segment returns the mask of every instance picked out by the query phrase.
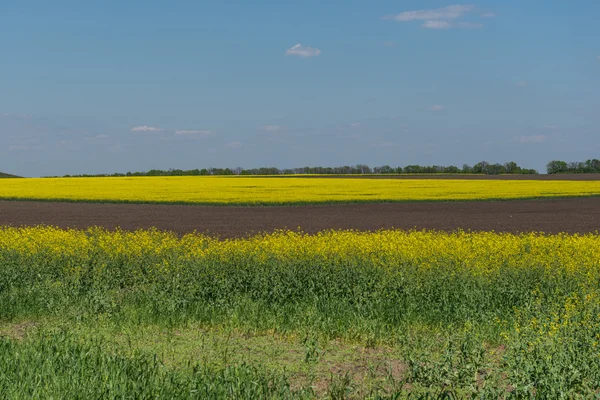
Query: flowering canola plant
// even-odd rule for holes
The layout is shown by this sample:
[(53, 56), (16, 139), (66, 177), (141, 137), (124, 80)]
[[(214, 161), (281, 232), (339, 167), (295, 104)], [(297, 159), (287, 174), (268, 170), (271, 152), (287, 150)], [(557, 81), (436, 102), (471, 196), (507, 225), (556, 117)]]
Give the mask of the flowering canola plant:
[(28, 257), (45, 256), (50, 261), (55, 258), (75, 258), (82, 260), (90, 256), (91, 252), (99, 252), (110, 258), (123, 257), (135, 259), (142, 264), (147, 257), (154, 262), (163, 262), (169, 260), (176, 263), (190, 260), (199, 261), (216, 257), (226, 261), (241, 257), (256, 260), (275, 260), (286, 262), (303, 259), (328, 261), (357, 259), (364, 265), (375, 265), (391, 271), (402, 269), (402, 265), (413, 264), (422, 266), (426, 264), (455, 262), (460, 264), (460, 268), (479, 275), (488, 274), (508, 264), (513, 267), (529, 268), (538, 264), (554, 271), (593, 274), (594, 279), (600, 278), (600, 236), (596, 234), (564, 234), (548, 235), (541, 233), (512, 234), (508, 233), (457, 231), (453, 232), (418, 230), (384, 230), (374, 231), (330, 230), (311, 235), (300, 231), (281, 230), (245, 238), (221, 240), (217, 238), (196, 233), (180, 236), (154, 229), (132, 231), (91, 228), (86, 230), (57, 228), (48, 226), (26, 227), (18, 228), (5, 226), (0, 228), (0, 255), (15, 254)]
[(442, 360), (417, 353), (407, 353), (407, 373), (415, 385), (446, 387), (449, 383), (461, 387), (476, 388), (482, 379), (496, 379), (484, 388), (495, 398), (505, 389), (519, 397), (572, 398), (582, 393), (591, 398), (600, 390), (600, 234), (548, 235), (537, 233), (454, 232), (383, 230), (374, 232), (326, 231), (311, 236), (299, 231), (281, 231), (240, 239), (220, 240), (200, 234), (177, 235), (156, 230), (110, 231), (100, 228), (81, 230), (44, 227), (0, 227), (0, 318), (9, 319), (71, 315), (75, 320), (91, 318), (94, 323), (115, 317), (119, 321), (135, 321), (135, 326), (162, 321), (170, 326), (194, 321), (208, 327), (230, 326), (234, 328), (278, 332), (296, 332), (368, 342), (406, 343), (406, 352), (419, 347), (406, 337), (430, 338), (430, 348), (444, 347)]
[(398, 300), (405, 296), (423, 296), (418, 290), (440, 284), (437, 293), (428, 293), (434, 297), (444, 292), (453, 293), (460, 298), (467, 290), (469, 296), (480, 297), (478, 307), (485, 308), (488, 300), (491, 313), (501, 302), (508, 311), (515, 305), (501, 296), (504, 290), (528, 297), (532, 290), (545, 290), (549, 283), (572, 290), (573, 283), (583, 291), (600, 286), (600, 236), (596, 234), (581, 235), (528, 233), (519, 235), (489, 232), (457, 232), (382, 230), (374, 232), (344, 231), (325, 231), (312, 236), (299, 231), (281, 231), (240, 239), (221, 240), (200, 234), (177, 235), (156, 230), (110, 231), (100, 228), (84, 230), (64, 229), (42, 226), (20, 228), (0, 227), (0, 263), (7, 265), (21, 265), (27, 271), (35, 271), (42, 276), (50, 272), (58, 280), (76, 281), (85, 275), (99, 281), (113, 282), (119, 286), (162, 281), (165, 276), (185, 277), (199, 289), (219, 286), (223, 296), (253, 286), (262, 294), (279, 287), (289, 295), (294, 291), (300, 298), (305, 295), (307, 286), (320, 293), (360, 289), (370, 296), (377, 295)]
[(471, 200), (515, 199), (584, 196), (600, 196), (600, 181), (475, 180), (389, 179), (366, 179), (290, 177), (280, 178), (224, 176), (194, 177), (45, 178), (0, 180), (0, 199), (62, 200), (67, 201), (177, 203), (227, 205), (270, 205), (285, 204), (381, 202)]

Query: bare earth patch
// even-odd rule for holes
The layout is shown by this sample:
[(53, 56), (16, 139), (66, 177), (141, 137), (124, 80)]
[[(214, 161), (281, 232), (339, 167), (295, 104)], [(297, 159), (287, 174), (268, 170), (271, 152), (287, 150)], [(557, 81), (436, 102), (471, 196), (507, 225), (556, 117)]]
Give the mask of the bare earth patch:
[(253, 233), (268, 232), (278, 229), (304, 230), (307, 234), (329, 229), (354, 229), (363, 231), (394, 228), (407, 229), (433, 229), (450, 231), (459, 229), (480, 231), (515, 232), (539, 231), (550, 233), (588, 233), (600, 230), (600, 197), (586, 198), (471, 202), (431, 202), (413, 203), (251, 207), (198, 206), (137, 204), (108, 204), (13, 201), (0, 201), (0, 225), (22, 226), (43, 225), (84, 229), (93, 226), (100, 226), (112, 229), (119, 227), (126, 230), (156, 228), (183, 234), (196, 231), (225, 238), (246, 236)]

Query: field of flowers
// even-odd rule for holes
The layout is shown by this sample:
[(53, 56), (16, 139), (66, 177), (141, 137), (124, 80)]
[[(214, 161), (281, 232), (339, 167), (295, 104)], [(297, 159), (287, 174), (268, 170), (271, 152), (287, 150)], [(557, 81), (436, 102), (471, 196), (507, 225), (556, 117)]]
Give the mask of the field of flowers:
[(9, 179), (0, 181), (0, 199), (24, 199), (107, 202), (174, 203), (240, 205), (266, 205), (289, 204), (377, 202), (513, 199), (584, 196), (600, 196), (600, 181), (556, 181), (522, 180), (516, 181), (500, 180), (490, 181), (486, 180), (376, 179), (316, 178), (289, 177), (283, 178), (211, 176), (205, 177), (58, 178)]
[[(0, 227), (0, 320), (13, 331), (0, 340), (0, 392), (14, 391), (5, 398), (29, 396), (48, 397), (69, 389), (95, 396), (102, 378), (106, 396), (118, 396), (134, 391), (149, 396), (204, 398), (226, 393), (244, 398), (311, 398), (315, 396), (385, 398), (389, 396), (454, 394), (461, 396), (568, 398), (597, 396), (600, 385), (600, 235), (576, 235), (513, 234), (384, 230), (379, 232), (327, 231), (313, 236), (287, 230), (243, 239), (221, 241), (201, 235), (178, 236), (158, 231), (63, 230), (47, 227), (23, 228)], [(354, 381), (348, 374), (338, 381), (331, 378), (325, 392), (319, 392), (320, 385), (300, 384), (271, 365), (249, 365), (243, 355), (252, 338), (267, 334), (269, 347), (301, 345), (302, 352), (282, 355), (286, 372), (297, 368), (307, 376), (321, 366), (331, 375), (331, 346), (360, 346), (365, 357), (385, 351), (387, 361), (396, 363), (382, 379), (374, 366)], [(168, 357), (187, 332), (195, 332), (182, 354), (198, 356), (183, 367)], [(222, 365), (208, 357), (211, 337), (227, 331)], [(143, 332), (157, 326), (168, 331), (169, 351), (156, 354), (161, 335), (140, 339)], [(38, 328), (28, 335), (20, 334), (24, 321)], [(109, 329), (111, 334), (101, 338), (97, 333)], [(242, 343), (236, 352), (232, 347), (235, 339)], [(368, 377), (379, 383), (367, 387)], [(20, 389), (9, 383), (22, 380)], [(153, 348), (153, 355), (139, 350)]]

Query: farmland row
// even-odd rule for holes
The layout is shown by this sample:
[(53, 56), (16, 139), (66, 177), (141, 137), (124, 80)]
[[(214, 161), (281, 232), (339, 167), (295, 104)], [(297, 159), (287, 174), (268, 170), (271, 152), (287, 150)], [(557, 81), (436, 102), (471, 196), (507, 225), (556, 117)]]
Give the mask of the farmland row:
[(563, 197), (587, 197), (600, 195), (600, 181), (484, 180), (372, 179), (316, 178), (288, 178), (282, 179), (247, 177), (230, 177), (212, 176), (208, 177), (160, 177), (11, 179), (0, 181), (0, 199), (90, 202), (194, 204), (215, 205), (287, 205), (310, 204), (368, 203), (435, 201), (490, 200), (529, 199)]

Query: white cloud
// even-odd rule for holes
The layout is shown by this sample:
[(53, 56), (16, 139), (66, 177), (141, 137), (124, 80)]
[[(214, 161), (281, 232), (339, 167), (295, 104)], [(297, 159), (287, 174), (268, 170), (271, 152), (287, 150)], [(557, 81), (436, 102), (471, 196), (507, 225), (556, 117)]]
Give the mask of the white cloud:
[(454, 26), (458, 28), (469, 29), (480, 29), (484, 27), (484, 24), (480, 23), (462, 22), (460, 22), (455, 25)]
[(132, 132), (150, 132), (163, 131), (163, 129), (145, 125), (143, 126), (137, 126), (131, 129)]
[(10, 147), (9, 145), (9, 150), (16, 151), (20, 151), (29, 149), (29, 147), (25, 145), (11, 145)]
[(547, 141), (548, 137), (549, 136), (543, 135), (536, 135), (532, 136), (522, 136), (517, 139), (521, 143), (541, 143)]
[[(421, 27), (428, 29), (470, 28), (471, 29), (483, 28), (483, 24), (479, 23), (465, 22), (452, 22), (463, 17), (467, 14), (477, 9), (474, 5), (464, 5), (458, 4), (436, 9), (430, 9), (411, 11), (406, 11), (396, 15), (392, 15), (384, 16), (383, 19), (394, 20), (399, 22), (424, 21)], [(486, 13), (483, 15), (490, 16), (494, 13)]]
[(445, 109), (445, 106), (443, 105), (434, 105), (429, 109), (432, 111), (441, 111)]
[(481, 14), (481, 17), (486, 18), (493, 18), (497, 16), (497, 14), (493, 12), (485, 12)]
[(354, 123), (350, 123), (349, 126), (355, 128), (360, 127), (361, 123), (360, 125), (360, 122), (356, 122)]
[(383, 43), (383, 46), (388, 47), (395, 47), (396, 45), (396, 43), (392, 41), (387, 41)]
[(83, 139), (85, 140), (100, 140), (108, 138), (110, 136), (103, 134), (99, 134), (93, 137), (87, 137)]
[(404, 22), (416, 20), (447, 20), (456, 19), (475, 9), (475, 5), (453, 5), (447, 7), (436, 9), (409, 11), (403, 12), (399, 14), (384, 17), (384, 19), (392, 19), (400, 22)]
[(558, 130), (560, 126), (552, 124), (548, 124), (544, 126), (544, 129), (551, 130)]
[(528, 82), (525, 81), (521, 81), (517, 83), (516, 86), (520, 87), (524, 87), (528, 86)]
[(204, 137), (209, 136), (213, 133), (212, 132), (208, 130), (178, 130), (174, 132), (177, 135), (185, 135), (200, 136)]
[(266, 125), (262, 127), (262, 130), (266, 132), (273, 133), (278, 132), (284, 129), (284, 127), (279, 125)]
[(301, 57), (306, 58), (319, 56), (321, 54), (321, 50), (317, 48), (313, 48), (309, 46), (304, 46), (299, 43), (286, 50), (286, 55), (292, 55)]
[(453, 28), (474, 29), (478, 29), (483, 28), (484, 25), (480, 23), (471, 23), (467, 22), (451, 23), (447, 21), (441, 20), (428, 20), (423, 23), (422, 28), (431, 29), (448, 29)]
[(451, 24), (447, 21), (439, 20), (428, 20), (423, 23), (422, 27), (428, 29), (447, 29), (451, 28)]
[(597, 56), (597, 58), (600, 62), (600, 56)]
[(0, 118), (6, 118), (25, 119), (30, 119), (33, 117), (32, 116), (28, 114), (12, 113), (0, 113)]
[(232, 148), (237, 149), (242, 147), (242, 143), (238, 141), (231, 141), (226, 145), (230, 148)]

